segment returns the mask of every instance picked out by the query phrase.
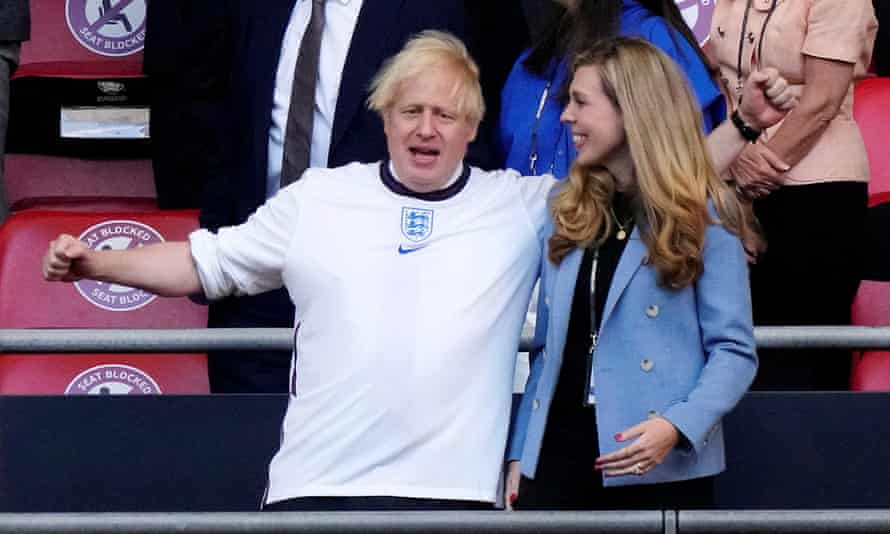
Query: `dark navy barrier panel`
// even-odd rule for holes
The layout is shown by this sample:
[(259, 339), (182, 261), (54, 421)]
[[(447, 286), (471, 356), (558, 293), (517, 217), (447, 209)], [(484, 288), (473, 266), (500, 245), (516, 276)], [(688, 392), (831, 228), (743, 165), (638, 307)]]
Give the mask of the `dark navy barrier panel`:
[[(216, 396), (106, 397), (0, 397), (0, 512), (58, 512), (255, 511), (264, 490), (267, 464), (278, 445), (280, 424), (287, 396), (257, 395)], [(861, 507), (887, 508), (890, 497), (890, 394), (750, 393), (725, 423), (729, 470), (717, 480), (717, 499), (722, 508), (753, 509)]]
[(219, 396), (32, 397), (0, 397), (0, 510), (7, 512), (208, 511), (257, 511), (265, 487), (267, 464), (278, 447), (280, 424), (288, 397), (284, 396), (245, 395)]
[(890, 393), (778, 393), (750, 392), (725, 422), (727, 449), (727, 471), (717, 479), (717, 500), (723, 508), (810, 508), (863, 507), (884, 508), (890, 506)]

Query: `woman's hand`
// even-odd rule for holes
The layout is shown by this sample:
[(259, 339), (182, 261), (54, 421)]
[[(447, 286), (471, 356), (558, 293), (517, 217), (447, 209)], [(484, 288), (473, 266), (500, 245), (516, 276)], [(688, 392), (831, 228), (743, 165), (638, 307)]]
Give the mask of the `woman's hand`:
[(741, 101), (738, 111), (744, 121), (755, 128), (762, 130), (772, 126), (779, 122), (797, 103), (799, 95), (799, 87), (790, 86), (784, 78), (779, 75), (777, 70), (773, 68), (767, 68), (760, 71), (754, 71), (747, 78), (744, 85)]
[(635, 439), (632, 443), (617, 451), (597, 458), (595, 468), (604, 472), (605, 476), (609, 477), (633, 475), (643, 475), (661, 463), (668, 454), (677, 444), (680, 438), (679, 432), (673, 424), (660, 416), (643, 422), (616, 435), (616, 441), (623, 442)]
[(788, 171), (789, 167), (765, 145), (761, 143), (753, 143), (745, 147), (730, 168), (730, 172), (738, 186), (748, 198), (756, 198), (764, 196), (775, 190), (780, 186), (783, 173)]
[(506, 511), (513, 511), (513, 504), (518, 497), (519, 492), (520, 474), (520, 461), (510, 461), (507, 465), (507, 470), (505, 480), (504, 499)]

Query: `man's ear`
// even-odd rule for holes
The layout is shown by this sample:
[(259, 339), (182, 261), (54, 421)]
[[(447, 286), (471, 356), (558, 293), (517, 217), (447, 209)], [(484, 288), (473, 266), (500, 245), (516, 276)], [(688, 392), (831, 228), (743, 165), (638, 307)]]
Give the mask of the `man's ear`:
[(472, 123), (472, 131), (470, 135), (469, 142), (474, 142), (477, 136), (480, 123), (481, 122), (477, 120), (473, 120)]

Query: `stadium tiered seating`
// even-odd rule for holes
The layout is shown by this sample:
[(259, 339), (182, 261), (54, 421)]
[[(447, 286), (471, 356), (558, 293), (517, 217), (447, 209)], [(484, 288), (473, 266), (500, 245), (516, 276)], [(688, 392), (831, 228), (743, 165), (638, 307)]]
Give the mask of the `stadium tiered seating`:
[(57, 0), (31, 0), (32, 39), (23, 44), (20, 64), (11, 83), (9, 128), (7, 146), (6, 189), (11, 208), (17, 210), (33, 207), (76, 208), (95, 209), (113, 207), (131, 210), (156, 207), (154, 183), (149, 156), (147, 83), (142, 73), (142, 45), (145, 33), (145, 2), (64, 2)]
[(890, 77), (875, 77), (863, 80), (856, 84), (854, 98), (854, 117), (862, 133), (865, 143), (869, 161), (871, 174), (869, 188), (869, 195), (890, 191), (890, 150), (887, 149), (890, 138)]
[[(207, 309), (186, 298), (161, 298), (135, 289), (92, 281), (83, 281), (73, 284), (43, 281), (41, 270), (41, 261), (49, 241), (62, 232), (78, 236), (92, 248), (130, 248), (163, 240), (182, 240), (198, 225), (196, 210), (140, 212), (97, 212), (57, 211), (32, 209), (14, 213), (0, 229), (0, 329), (41, 328), (118, 328), (127, 329), (176, 328), (202, 328), (206, 326)], [(88, 355), (0, 355), (0, 394), (102, 394), (209, 393), (206, 354), (161, 355), (95, 354)]]
[[(852, 324), (862, 326), (890, 326), (890, 191), (871, 196), (869, 204), (869, 226), (865, 279), (861, 284), (852, 308)], [(851, 389), (861, 391), (890, 391), (890, 351), (871, 350), (854, 353), (851, 377)]]

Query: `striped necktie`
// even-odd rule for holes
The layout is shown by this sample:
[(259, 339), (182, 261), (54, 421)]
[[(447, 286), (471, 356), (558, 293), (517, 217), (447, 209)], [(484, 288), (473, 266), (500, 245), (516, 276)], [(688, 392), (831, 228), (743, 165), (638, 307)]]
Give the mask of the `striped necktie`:
[(319, 54), (325, 15), (324, 0), (309, 0), (313, 3), (310, 21), (302, 39), (296, 64), (287, 122), (286, 126), (280, 187), (283, 188), (300, 178), (309, 165), (314, 113), (315, 94), (319, 68)]

